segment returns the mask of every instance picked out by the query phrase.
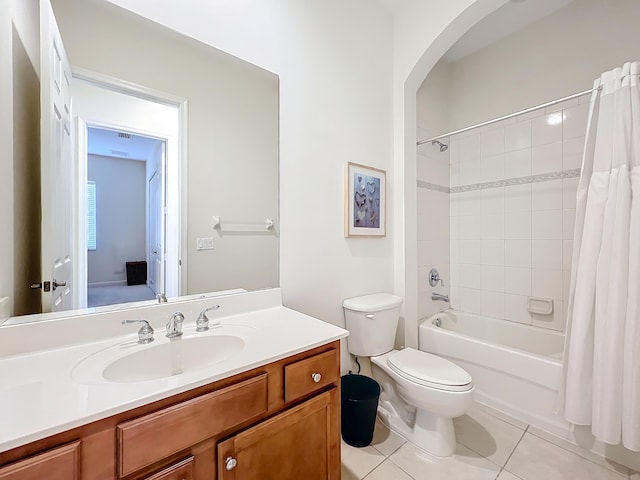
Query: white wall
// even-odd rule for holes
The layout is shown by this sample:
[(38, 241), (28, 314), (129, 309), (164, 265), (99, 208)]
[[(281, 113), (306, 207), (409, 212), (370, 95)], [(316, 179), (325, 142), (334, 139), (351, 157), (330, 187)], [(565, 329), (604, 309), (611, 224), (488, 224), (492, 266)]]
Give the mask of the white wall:
[[(451, 188), (503, 180), (530, 178), (524, 183), (451, 194), (451, 240), (452, 306), (460, 310), (556, 330), (564, 330), (568, 297), (576, 200), (577, 171), (580, 167), (588, 112), (588, 96), (553, 107), (549, 107), (515, 119), (451, 137)], [(553, 302), (553, 313), (549, 315), (528, 313), (527, 297), (544, 298)], [(567, 178), (548, 177), (542, 182), (545, 174), (559, 174), (563, 172), (572, 176)]]
[[(490, 72), (491, 88), (479, 88), (475, 83), (472, 89), (476, 94), (478, 105), (468, 101), (461, 108), (470, 106), (478, 116), (470, 124), (551, 99), (589, 88), (593, 79), (603, 71), (617, 66), (631, 58), (637, 58), (639, 52), (633, 47), (638, 45), (637, 37), (638, 33), (637, 28), (620, 27), (627, 23), (621, 19), (626, 15), (632, 20), (638, 17), (637, 2), (592, 2), (595, 9), (593, 15), (582, 14), (566, 15), (566, 20), (574, 27), (576, 22), (581, 22), (588, 18), (595, 20), (592, 28), (576, 29), (576, 33), (581, 30), (587, 37), (574, 37), (571, 31), (561, 32), (557, 38), (568, 39), (565, 49), (569, 44), (574, 49), (569, 61), (561, 64), (561, 68), (556, 71), (547, 71), (552, 81), (538, 81), (537, 87), (548, 88), (554, 91), (549, 95), (549, 90), (542, 94), (538, 88), (533, 89), (539, 97), (529, 96), (525, 104), (517, 107), (513, 104), (505, 107), (502, 96), (509, 97), (519, 89), (520, 85), (513, 87), (517, 82), (502, 71), (493, 70), (485, 65), (476, 65), (477, 68), (484, 69), (484, 73)], [(505, 150), (505, 168), (515, 166), (507, 164), (506, 157), (510, 154), (518, 151), (529, 152), (533, 158), (535, 148), (543, 160), (534, 166), (532, 162), (527, 163), (532, 168), (543, 168), (557, 171), (559, 163), (564, 168), (574, 166), (577, 159), (573, 143), (580, 143), (580, 137), (574, 128), (579, 128), (580, 120), (564, 123), (573, 112), (579, 117), (580, 104), (571, 103), (557, 106), (555, 110), (562, 110), (567, 116), (563, 121), (561, 136), (558, 138), (558, 131), (541, 132), (549, 129), (545, 126), (546, 118), (554, 109), (543, 112), (536, 112), (533, 116), (517, 118), (511, 125), (500, 125), (474, 132), (470, 132), (470, 136), (479, 135), (473, 142), (480, 144), (480, 155), (476, 152), (475, 159), (479, 161), (481, 167), (469, 170), (473, 175), (497, 174), (494, 168), (482, 169), (482, 147), (494, 149), (500, 146), (500, 129), (504, 135), (502, 145)], [(523, 214), (528, 219), (527, 214), (531, 215), (531, 232), (512, 230), (515, 235), (530, 234), (529, 238), (512, 239), (531, 242), (532, 254), (535, 240), (551, 241), (555, 245), (551, 248), (555, 253), (552, 259), (555, 275), (552, 282), (547, 282), (547, 287), (551, 287), (551, 296), (556, 295), (560, 287), (558, 281), (558, 242), (562, 242), (564, 248), (570, 241), (570, 232), (561, 232), (563, 240), (558, 239), (558, 213), (562, 212), (562, 227), (565, 226), (564, 218), (566, 214), (571, 214), (572, 198), (567, 198), (567, 192), (571, 192), (572, 188), (566, 181), (563, 185), (556, 184), (544, 191), (538, 191), (534, 196), (533, 185), (526, 185), (532, 189), (521, 197), (521, 206), (529, 202), (529, 205), (538, 207), (538, 211), (524, 209), (517, 213)], [(396, 50), (402, 50), (406, 45), (403, 40), (408, 38), (419, 39), (418, 43), (424, 47), (423, 54), (417, 59), (415, 64), (409, 62), (404, 65), (411, 65), (414, 70), (409, 73), (405, 88), (410, 91), (416, 83), (421, 82), (426, 73), (450, 45), (452, 37), (456, 36), (463, 21), (475, 17), (476, 21), (495, 7), (496, 2), (477, 0), (467, 10), (463, 11), (447, 26), (442, 25), (442, 33), (434, 42), (424, 41), (427, 34), (415, 28), (414, 18), (419, 17), (421, 13), (419, 6), (407, 9), (403, 14), (408, 16), (404, 21), (395, 24), (401, 38), (396, 38)], [(576, 427), (574, 434), (567, 432), (566, 437), (589, 450), (596, 451), (619, 463), (632, 466), (637, 464), (637, 453), (631, 452), (619, 446), (599, 444), (588, 431), (590, 427)], [(411, 152), (415, 152), (415, 139), (410, 138), (404, 146), (404, 159), (396, 156), (397, 162), (406, 162), (405, 181), (408, 185), (416, 181), (410, 170), (415, 158)], [(531, 145), (514, 148), (513, 137), (507, 142), (507, 129), (511, 128), (526, 132), (529, 127)], [(397, 114), (401, 116), (405, 126), (410, 125), (414, 114), (411, 102), (402, 102), (398, 94), (396, 100)], [(538, 224), (538, 231), (546, 235), (553, 231), (554, 238), (534, 238), (534, 216), (538, 216), (538, 220), (548, 220), (555, 218), (555, 222), (543, 222), (547, 225)], [(504, 110), (489, 115), (486, 109), (480, 116), (478, 104), (488, 108), (492, 106), (494, 99)], [(480, 228), (482, 232), (482, 209), (484, 205), (480, 197), (464, 203), (468, 205), (480, 205)], [(540, 60), (541, 56), (519, 51), (518, 56), (526, 61)], [(544, 47), (544, 56), (551, 53), (551, 63), (557, 58), (554, 49), (557, 45), (554, 38), (553, 46)], [(411, 265), (414, 260), (411, 256), (411, 239), (406, 240), (407, 264)], [(508, 214), (517, 212), (506, 212), (507, 206), (510, 200), (517, 200), (515, 195), (504, 195), (505, 221)], [(461, 150), (455, 154), (455, 139), (452, 139), (452, 166), (456, 165), (455, 155), (463, 155)], [(454, 201), (451, 206), (453, 213), (462, 213), (462, 204)], [(546, 320), (549, 327), (561, 329), (562, 325), (554, 319)], [(539, 323), (543, 320), (534, 316), (523, 319), (527, 323)], [(562, 156), (557, 154), (556, 142), (562, 142)], [(536, 50), (540, 45), (534, 40), (528, 45)], [(618, 44), (606, 42), (607, 35), (616, 40)], [(501, 208), (488, 198), (487, 205), (492, 204), (492, 208)], [(407, 220), (412, 217), (408, 203), (407, 203)], [(473, 80), (485, 77), (478, 71)], [(526, 154), (524, 154), (525, 161), (519, 165), (527, 169)], [(569, 136), (565, 138), (567, 124), (570, 123)], [(632, 7), (623, 14), (618, 11), (626, 7)], [(415, 129), (406, 129), (406, 133), (409, 137)], [(621, 18), (620, 23), (614, 22), (613, 17)], [(540, 206), (547, 210), (540, 216)], [(504, 47), (513, 54), (516, 49)], [(452, 180), (455, 184), (455, 174), (452, 168)], [(401, 138), (401, 132), (396, 131), (396, 138)], [(534, 69), (542, 67), (532, 62)], [(568, 266), (564, 262), (561, 268), (566, 270)], [(480, 290), (484, 290), (480, 276)], [(482, 309), (482, 291), (479, 298)], [(516, 64), (514, 71), (521, 71)], [(482, 134), (487, 134), (483, 143)], [(574, 59), (578, 64), (570, 65)], [(621, 51), (624, 57), (617, 57)], [(478, 217), (478, 211), (471, 213)], [(411, 331), (407, 329), (407, 339)], [(474, 73), (464, 72), (467, 76)], [(507, 226), (505, 222), (504, 226), (506, 234)], [(458, 156), (458, 163), (463, 157)], [(566, 258), (563, 251), (561, 258)], [(509, 69), (510, 63), (504, 66)], [(553, 211), (556, 215), (548, 215)], [(534, 128), (539, 131), (534, 134)], [(543, 156), (542, 150), (547, 150)], [(558, 52), (564, 48), (557, 48)], [(507, 76), (503, 83), (503, 76)], [(506, 251), (503, 256), (506, 260)], [(505, 287), (507, 281), (505, 274)]]
[[(635, 19), (640, 15), (640, 3), (624, 0), (613, 5), (593, 0), (576, 0), (567, 6), (513, 34), (453, 63), (439, 62), (430, 73), (418, 92), (418, 121), (433, 126), (433, 118), (443, 118), (440, 125), (420, 138), (467, 126), (587, 89), (599, 74), (639, 55), (640, 32), (634, 28)], [(451, 194), (451, 238), (452, 306), (467, 311), (563, 331), (568, 288), (577, 177), (544, 182)], [(570, 170), (580, 167), (589, 96), (443, 140), (451, 144), (451, 187)], [(527, 296), (550, 298), (555, 302), (553, 315), (530, 314), (527, 310)], [(560, 122), (552, 126), (547, 121), (552, 113), (558, 113)], [(603, 23), (616, 26), (610, 34), (601, 34)], [(421, 165), (421, 146), (418, 151), (418, 172)], [(418, 249), (420, 261), (424, 243)], [(551, 38), (556, 48), (548, 48)]]
[[(186, 178), (182, 179), (185, 205), (183, 223), (183, 246), (186, 253), (182, 258), (187, 274), (183, 279), (182, 294), (198, 293), (241, 287), (252, 289), (278, 286), (278, 239), (276, 235), (218, 235), (212, 228), (214, 215), (230, 221), (258, 222), (278, 217), (278, 173), (278, 78), (272, 74), (224, 53), (189, 40), (149, 22), (135, 22), (131, 13), (105, 2), (54, 0), (53, 4), (70, 60), (72, 64), (174, 95), (188, 100), (188, 149)], [(215, 250), (196, 251), (196, 238), (215, 237)], [(168, 181), (176, 177), (169, 172)]]
[[(392, 118), (392, 20), (384, 10), (365, 0), (343, 2), (338, 0), (301, 2), (297, 0), (237, 1), (232, 3), (189, 0), (178, 3), (168, 2), (159, 10), (154, 0), (119, 0), (115, 2), (277, 74), (280, 80), (280, 189), (281, 247), (280, 277), (285, 305), (339, 325), (343, 325), (342, 300), (355, 295), (393, 290), (393, 242), (396, 230), (394, 222), (394, 185), (391, 140)], [(384, 169), (389, 172), (388, 234), (386, 238), (343, 238), (344, 167), (349, 160)]]
[[(449, 165), (450, 149), (441, 152), (439, 146), (428, 143), (418, 147), (416, 173), (418, 182), (417, 199), (417, 251), (418, 317), (422, 319), (450, 307), (448, 303), (441, 301), (433, 301), (430, 295), (434, 292), (449, 296), (451, 285), (449, 230), (449, 195), (446, 190), (449, 186)], [(423, 139), (435, 136), (447, 127), (448, 113), (448, 99), (446, 93), (449, 81), (448, 68), (440, 61), (432, 70), (417, 94), (417, 106), (418, 138)], [(432, 287), (429, 282), (429, 272), (433, 267), (438, 270), (442, 283)], [(443, 139), (446, 145), (449, 140)]]
[[(179, 113), (176, 107), (157, 103), (103, 88), (75, 78), (72, 83), (73, 101), (73, 114), (91, 125), (124, 130), (167, 140), (167, 153), (169, 160), (167, 185), (168, 195), (177, 195), (179, 180), (179, 164), (177, 160), (179, 148), (177, 134), (179, 127)], [(174, 283), (168, 282), (167, 295), (178, 295), (177, 278), (179, 273), (177, 253), (167, 260), (167, 267), (173, 270)], [(179, 207), (176, 202), (168, 202), (169, 206), (167, 216), (171, 225), (177, 225), (179, 221)], [(171, 232), (168, 232), (166, 244), (169, 251), (178, 251), (178, 243), (177, 236), (170, 236)], [(80, 168), (79, 183), (83, 182), (87, 171)], [(147, 194), (143, 201), (146, 205)], [(178, 229), (172, 226), (173, 231)]]
[[(281, 285), (288, 305), (337, 324), (342, 324), (341, 300), (346, 297), (374, 291), (391, 290), (407, 295), (405, 309), (413, 323), (407, 334), (409, 344), (417, 342), (415, 294), (417, 271), (405, 272), (405, 263), (416, 265), (415, 227), (405, 223), (405, 218), (415, 218), (415, 166), (405, 172), (405, 156), (408, 165), (415, 165), (415, 93), (429, 70), (452, 43), (470, 26), (506, 0), (454, 0), (433, 8), (432, 2), (413, 2), (392, 21), (385, 11), (363, 0), (346, 4), (336, 0), (328, 2), (267, 1), (263, 2), (206, 3), (191, 1), (165, 5), (159, 10), (154, 0), (113, 0), (119, 4), (276, 73), (280, 76), (281, 242)], [(342, 239), (342, 181), (344, 163), (354, 159), (389, 171), (389, 233), (386, 239)], [(396, 147), (392, 151), (392, 128)], [(310, 214), (313, 221), (301, 223)]]
[[(0, 297), (9, 297), (11, 301), (11, 313), (13, 313), (14, 282), (18, 280), (21, 297), (18, 301), (18, 312), (23, 314), (30, 303), (38, 308), (40, 301), (38, 291), (28, 292), (29, 283), (39, 280), (39, 263), (33, 269), (24, 269), (22, 263), (40, 249), (28, 250), (27, 239), (39, 236), (38, 218), (24, 216), (24, 197), (29, 198), (29, 189), (36, 189), (35, 196), (39, 196), (39, 182), (38, 173), (25, 168), (14, 171), (14, 165), (33, 166), (33, 162), (39, 162), (39, 73), (40, 69), (39, 42), (39, 21), (38, 2), (34, 0), (9, 0), (0, 3), (0, 101), (5, 109), (0, 121), (0, 143), (3, 147), (0, 156), (0, 201), (4, 208), (0, 209), (0, 225), (3, 225), (5, 234), (0, 237)], [(38, 247), (39, 240), (34, 239)]]
[(97, 223), (96, 250), (88, 251), (88, 282), (90, 286), (98, 286), (102, 284), (126, 284), (125, 262), (146, 260), (145, 224), (146, 214), (146, 162), (134, 160), (94, 155), (88, 155), (88, 180), (96, 182), (96, 215)]
[[(281, 283), (287, 305), (342, 325), (341, 299), (373, 291), (392, 290), (407, 295), (408, 311), (415, 328), (416, 307), (411, 305), (411, 285), (405, 290), (405, 257), (415, 259), (416, 248), (405, 245), (405, 216), (415, 218), (415, 172), (405, 172), (405, 152), (410, 164), (415, 164), (415, 92), (433, 64), (466, 29), (504, 0), (455, 0), (435, 8), (428, 2), (414, 2), (393, 21), (385, 11), (363, 0), (346, 4), (336, 0), (329, 2), (234, 2), (233, 7), (220, 3), (185, 2), (164, 5), (159, 10), (154, 0), (113, 0), (119, 4), (276, 73), (280, 78), (280, 159), (282, 240)], [(344, 163), (354, 159), (389, 171), (388, 236), (384, 239), (343, 239), (342, 234), (342, 188)], [(309, 211), (315, 218), (301, 229), (299, 218), (308, 218)], [(408, 330), (409, 343), (415, 342), (417, 329)], [(405, 210), (405, 182), (411, 187)], [(300, 179), (312, 179), (316, 187), (311, 191), (308, 182)], [(415, 289), (417, 273), (414, 269), (411, 282)], [(407, 225), (407, 238), (413, 238), (411, 227)], [(392, 151), (392, 127), (396, 150)]]
[(452, 0), (445, 3), (438, 3), (415, 1), (398, 13), (394, 20), (394, 82), (393, 98), (394, 106), (394, 166), (396, 202), (396, 241), (394, 246), (395, 290), (406, 297), (403, 312), (405, 319), (405, 341), (407, 345), (418, 347), (418, 271), (417, 192), (415, 187), (417, 179), (417, 115), (416, 96), (418, 89), (430, 71), (446, 51), (473, 25), (507, 0)]
[(640, 16), (640, 3), (635, 0), (617, 0), (613, 2), (598, 0), (575, 0), (567, 6), (513, 34), (477, 52), (449, 65), (450, 84), (449, 88), (450, 108), (449, 129), (454, 130), (591, 88), (595, 79), (603, 72), (640, 58), (640, 31), (637, 27), (637, 20)]

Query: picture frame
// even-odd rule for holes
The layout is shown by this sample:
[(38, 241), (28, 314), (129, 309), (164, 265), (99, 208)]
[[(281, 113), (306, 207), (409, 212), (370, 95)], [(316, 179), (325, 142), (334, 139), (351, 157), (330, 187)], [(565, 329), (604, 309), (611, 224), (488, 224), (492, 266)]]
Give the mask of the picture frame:
[(386, 171), (356, 163), (348, 162), (346, 166), (345, 185), (345, 237), (361, 236), (366, 237), (386, 237)]

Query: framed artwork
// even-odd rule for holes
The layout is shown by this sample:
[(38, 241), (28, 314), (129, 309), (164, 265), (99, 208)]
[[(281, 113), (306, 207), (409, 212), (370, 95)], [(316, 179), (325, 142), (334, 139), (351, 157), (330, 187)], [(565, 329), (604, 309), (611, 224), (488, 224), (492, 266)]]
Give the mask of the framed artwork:
[(349, 162), (347, 166), (345, 192), (345, 237), (358, 236), (386, 236), (386, 171)]

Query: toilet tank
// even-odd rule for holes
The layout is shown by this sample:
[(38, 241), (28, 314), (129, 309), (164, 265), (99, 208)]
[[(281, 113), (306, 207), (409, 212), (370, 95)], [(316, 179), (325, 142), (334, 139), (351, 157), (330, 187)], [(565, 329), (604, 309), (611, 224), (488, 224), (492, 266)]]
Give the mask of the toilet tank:
[(377, 356), (392, 350), (394, 346), (397, 325), (402, 301), (400, 297), (386, 293), (367, 295), (344, 300), (343, 305), (345, 316), (346, 328), (350, 333), (347, 340), (349, 353), (358, 356)]

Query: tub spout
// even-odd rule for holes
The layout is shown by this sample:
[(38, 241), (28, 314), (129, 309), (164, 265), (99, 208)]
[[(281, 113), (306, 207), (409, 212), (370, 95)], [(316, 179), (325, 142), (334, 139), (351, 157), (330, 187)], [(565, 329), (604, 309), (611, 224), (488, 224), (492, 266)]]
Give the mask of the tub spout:
[(431, 299), (434, 301), (443, 301), (449, 303), (449, 297), (450, 296), (441, 294), (434, 292), (432, 292)]

